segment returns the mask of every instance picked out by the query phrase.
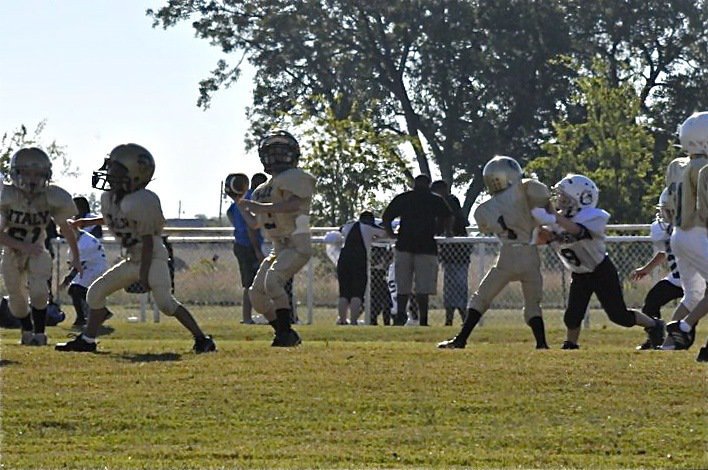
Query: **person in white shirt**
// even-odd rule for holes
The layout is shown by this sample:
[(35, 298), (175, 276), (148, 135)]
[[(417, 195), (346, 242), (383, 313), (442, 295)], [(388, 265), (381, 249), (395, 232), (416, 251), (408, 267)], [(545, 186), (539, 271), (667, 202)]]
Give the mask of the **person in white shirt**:
[[(353, 221), (346, 224), (341, 228), (342, 236), (344, 243), (337, 264), (337, 275), (339, 288), (338, 311), (338, 317), (337, 324), (342, 325), (349, 324), (356, 325), (361, 312), (363, 299), (368, 281), (368, 260), (373, 240), (379, 238), (383, 238), (387, 235), (383, 228), (375, 225), (375, 218), (373, 213), (369, 211), (363, 211), (360, 215), (358, 221)], [(347, 322), (347, 315), (348, 311), (350, 315), (349, 322)]]

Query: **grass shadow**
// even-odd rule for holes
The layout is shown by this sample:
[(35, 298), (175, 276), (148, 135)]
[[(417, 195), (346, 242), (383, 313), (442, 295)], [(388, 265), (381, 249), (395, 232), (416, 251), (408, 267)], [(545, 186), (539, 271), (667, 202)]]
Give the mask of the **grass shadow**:
[(141, 354), (124, 354), (120, 356), (120, 358), (129, 362), (136, 363), (165, 362), (176, 361), (181, 360), (181, 354), (173, 353), (143, 353)]
[(0, 367), (3, 367), (11, 365), (16, 365), (21, 363), (19, 361), (15, 361), (3, 359), (0, 359)]

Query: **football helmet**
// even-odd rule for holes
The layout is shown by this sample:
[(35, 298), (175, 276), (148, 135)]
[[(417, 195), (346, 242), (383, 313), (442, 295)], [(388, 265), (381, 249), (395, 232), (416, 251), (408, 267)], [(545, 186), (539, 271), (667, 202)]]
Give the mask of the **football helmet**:
[(10, 177), (14, 185), (27, 192), (34, 193), (47, 186), (52, 175), (52, 164), (47, 154), (42, 150), (35, 147), (21, 149), (11, 157), (10, 164)]
[(101, 168), (93, 173), (92, 187), (101, 190), (114, 190), (126, 193), (134, 192), (145, 187), (151, 180), (155, 170), (155, 160), (148, 150), (139, 145), (130, 143), (115, 147), (111, 152)]
[(663, 228), (670, 224), (673, 219), (673, 206), (671, 202), (671, 198), (669, 196), (669, 192), (668, 188), (664, 188), (664, 189), (660, 195), (657, 206), (656, 207), (657, 211), (656, 215), (656, 219)]
[(576, 174), (569, 174), (559, 181), (553, 188), (556, 196), (556, 206), (563, 211), (565, 217), (572, 217), (578, 213), (581, 209), (596, 207), (599, 199), (599, 190), (595, 183), (589, 178), (585, 176)]
[(496, 156), (487, 162), (483, 169), (483, 180), (490, 194), (494, 194), (500, 192), (521, 181), (523, 173), (520, 165), (514, 158), (506, 156)]
[(284, 130), (275, 130), (270, 132), (259, 142), (258, 149), (259, 157), (264, 167), (264, 171), (269, 174), (281, 172), (290, 168), (296, 167), (301, 154), (299, 145), (296, 139), (288, 132)]
[(695, 154), (699, 154), (708, 155), (708, 112), (699, 112), (692, 115), (681, 124), (679, 128), (679, 139), (681, 144), (681, 148), (690, 155)]

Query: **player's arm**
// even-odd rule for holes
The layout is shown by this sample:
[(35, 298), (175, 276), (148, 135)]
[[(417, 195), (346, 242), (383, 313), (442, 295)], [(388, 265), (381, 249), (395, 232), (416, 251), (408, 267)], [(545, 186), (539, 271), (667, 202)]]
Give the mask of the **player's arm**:
[(153, 251), (154, 248), (153, 243), (153, 235), (143, 235), (141, 238), (141, 257), (139, 273), (140, 273), (140, 277), (139, 281), (145, 289), (149, 289), (149, 272), (152, 261)]
[(304, 200), (304, 199), (292, 194), (289, 197), (282, 201), (276, 202), (259, 202), (251, 200), (243, 199), (239, 202), (239, 206), (242, 206), (255, 215), (266, 213), (293, 213), (299, 211)]
[(392, 223), (396, 217), (400, 216), (400, 212), (399, 208), (400, 204), (400, 195), (395, 197), (387, 207), (382, 215), (382, 226), (387, 236), (392, 239), (396, 239), (396, 234), (393, 232)]
[(643, 266), (634, 270), (630, 276), (632, 280), (639, 280), (651, 273), (656, 267), (660, 265), (665, 261), (666, 257), (666, 253), (662, 252), (656, 252), (652, 258)]
[(87, 226), (98, 225), (105, 225), (104, 216), (97, 216), (99, 217), (84, 218), (69, 220), (68, 224), (76, 228), (77, 229), (81, 229)]
[(55, 220), (60, 232), (64, 237), (70, 249), (72, 256), (71, 265), (74, 270), (81, 275), (83, 274), (83, 267), (81, 263), (76, 234), (75, 230), (70, 226), (68, 220)]

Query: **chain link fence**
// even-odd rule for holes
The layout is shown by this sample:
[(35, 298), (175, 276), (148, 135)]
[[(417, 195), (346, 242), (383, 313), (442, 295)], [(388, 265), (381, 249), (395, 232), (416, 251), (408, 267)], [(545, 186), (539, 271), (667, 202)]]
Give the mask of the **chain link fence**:
[[(214, 229), (207, 231), (201, 230), (198, 236), (186, 235), (179, 231), (167, 231), (174, 255), (174, 295), (184, 304), (206, 314), (212, 309), (234, 306), (234, 318), (240, 318), (240, 307), (242, 291), (238, 264), (232, 250), (233, 237), (214, 233), (230, 233), (230, 229)], [(495, 238), (479, 236), (439, 238), (438, 291), (430, 300), (430, 310), (452, 307), (463, 307), (497, 257), (500, 247)], [(316, 321), (335, 321), (338, 292), (336, 266), (328, 252), (324, 234), (329, 229), (323, 228), (314, 230), (314, 254), (309, 264), (294, 278), (293, 295), (299, 320), (304, 323)], [(636, 283), (629, 280), (631, 272), (648, 261), (653, 253), (650, 238), (640, 233), (648, 233), (648, 226), (630, 226), (633, 234), (608, 237), (608, 252), (619, 272), (628, 306), (639, 308), (653, 281), (644, 281)], [(393, 241), (374, 242), (369, 261), (370, 277), (365, 302), (365, 317), (368, 321), (372, 312), (379, 317), (393, 308), (392, 290), (395, 294), (395, 283), (392, 278)], [(564, 309), (571, 275), (563, 267), (554, 251), (546, 246), (540, 248), (544, 286), (543, 306), (547, 309)], [(60, 242), (55, 250), (54, 273), (52, 283), (55, 296), (61, 303), (70, 304), (68, 295), (57, 287), (68, 271), (66, 244)], [(151, 312), (149, 299), (143, 294), (130, 294), (120, 290), (109, 298), (109, 306), (116, 305), (141, 310), (143, 319)], [(524, 303), (519, 283), (512, 283), (503, 290), (492, 305), (491, 309), (520, 309)], [(120, 259), (121, 252), (119, 244), (107, 237), (104, 244), (110, 264)], [(658, 269), (652, 275), (654, 283), (662, 278), (666, 272)], [(599, 308), (597, 300), (593, 297), (591, 308)], [(7, 295), (3, 283), (0, 294)]]

